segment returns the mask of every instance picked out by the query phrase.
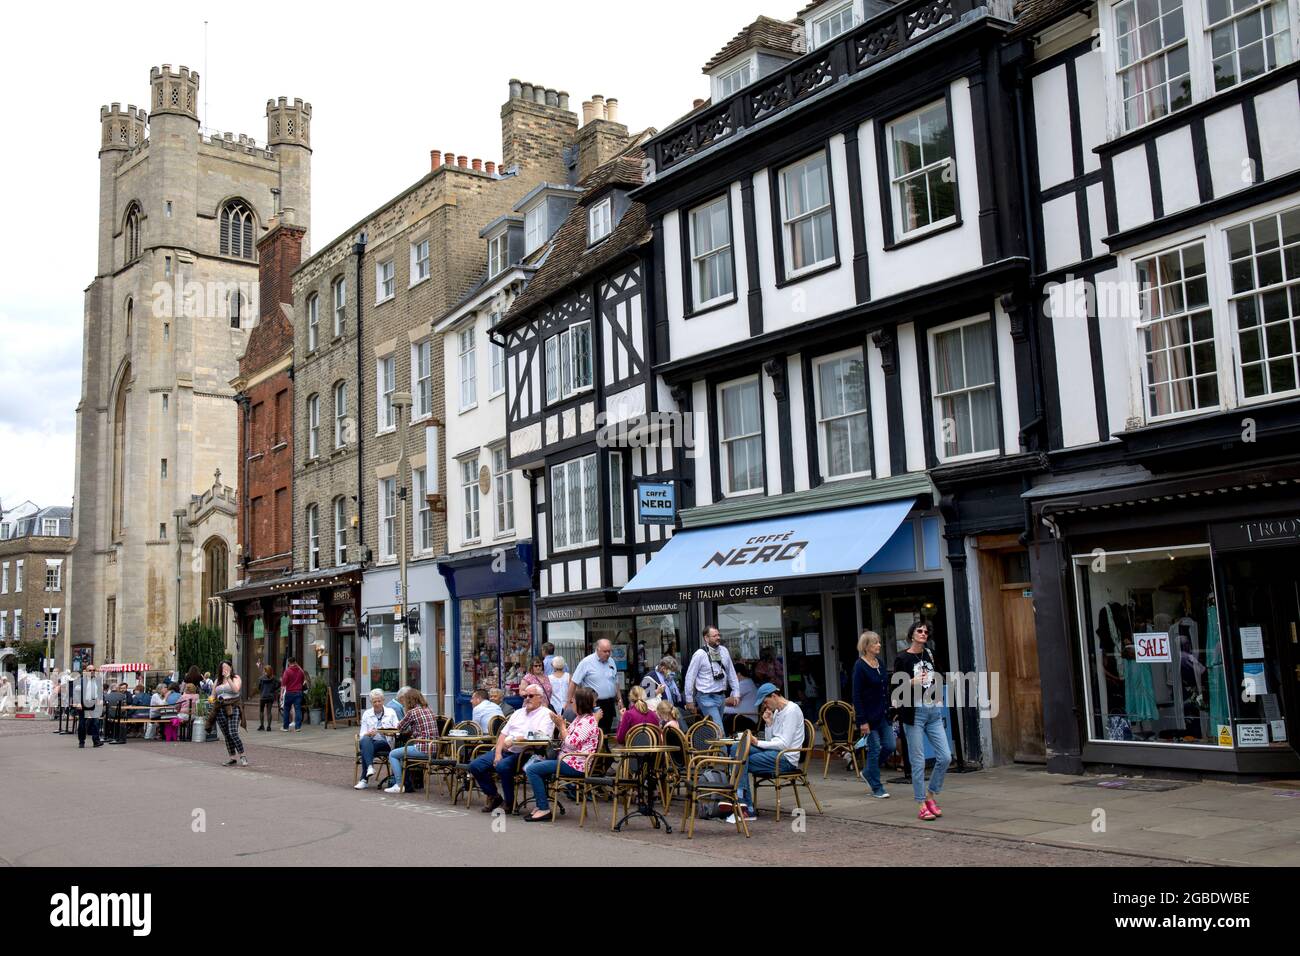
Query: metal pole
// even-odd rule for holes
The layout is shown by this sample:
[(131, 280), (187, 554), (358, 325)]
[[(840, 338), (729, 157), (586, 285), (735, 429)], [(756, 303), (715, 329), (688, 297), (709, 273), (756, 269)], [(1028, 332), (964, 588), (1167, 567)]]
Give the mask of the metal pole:
[[(412, 397), (409, 392), (394, 393), (392, 400), (395, 410), (400, 448), (397, 479), (400, 502), (400, 524), (397, 535), (399, 552), (399, 591), (400, 625), (406, 629), (408, 596), (407, 581), (407, 549), (406, 545), (408, 500), (408, 489), (406, 483), (407, 455), (406, 424), (402, 413), (412, 406)], [(408, 644), (412, 635), (407, 631), (399, 648), (400, 662), (400, 686), (408, 685)]]

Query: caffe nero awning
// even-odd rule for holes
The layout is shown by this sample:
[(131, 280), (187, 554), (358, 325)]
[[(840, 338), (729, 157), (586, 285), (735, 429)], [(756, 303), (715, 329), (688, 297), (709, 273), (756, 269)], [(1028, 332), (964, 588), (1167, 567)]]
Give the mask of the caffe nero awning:
[(620, 592), (620, 601), (635, 603), (654, 600), (731, 600), (854, 587), (862, 570), (899, 529), (914, 505), (913, 498), (855, 507), (759, 519), (726, 525), (679, 531)]

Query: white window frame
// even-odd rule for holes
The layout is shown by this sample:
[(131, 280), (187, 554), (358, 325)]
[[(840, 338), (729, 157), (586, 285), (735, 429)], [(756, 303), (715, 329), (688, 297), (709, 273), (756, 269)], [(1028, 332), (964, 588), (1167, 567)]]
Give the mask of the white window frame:
[[(57, 637), (60, 632), (60, 626), (61, 608), (43, 608), (44, 613), (42, 623), (43, 637)], [(53, 625), (51, 630), (51, 621)]]
[(488, 278), (494, 278), (504, 272), (508, 265), (508, 231), (504, 231), (488, 239)]
[(536, 204), (525, 211), (525, 256), (529, 255), (544, 244), (548, 238), (547, 227), (548, 219), (547, 200), (544, 196)]
[[(546, 386), (548, 404), (567, 400), (594, 387), (594, 340), (592, 334), (592, 324), (590, 320), (574, 323), (560, 332), (547, 338), (544, 344)], [(573, 344), (579, 328), (586, 328), (587, 352), (587, 364), (585, 369), (580, 368)], [(585, 372), (585, 384), (575, 385), (580, 377), (578, 372)], [(557, 343), (552, 349), (551, 342)], [(556, 387), (552, 394), (552, 384)]]
[(23, 613), (22, 609), (14, 609), (14, 625), (12, 635), (12, 637), (16, 639), (22, 637), (22, 621)]
[(308, 413), (308, 459), (314, 459), (320, 456), (319, 444), (319, 394), (313, 394), (307, 399)]
[(609, 477), (608, 481), (610, 535), (610, 544), (622, 544), (626, 542), (627, 524), (626, 505), (624, 491), (624, 478), (625, 464), (623, 456), (618, 450), (612, 450), (608, 456)]
[(495, 536), (499, 538), (513, 535), (515, 531), (513, 485), (512, 474), (508, 466), (508, 456), (505, 444), (498, 444), (490, 448), (493, 488), (493, 496), (495, 527)]
[(394, 298), (396, 290), (395, 275), (395, 260), (390, 258), (377, 262), (375, 267), (376, 305), (381, 304)]
[[(754, 374), (719, 384), (716, 393), (716, 406), (719, 458), (719, 486), (724, 497), (740, 497), (765, 493), (766, 477), (766, 450), (763, 409), (764, 396), (761, 376)], [(747, 387), (753, 385), (757, 396), (757, 430), (733, 435), (726, 434), (725, 395), (728, 390)], [(730, 482), (731, 445), (740, 441), (749, 441), (758, 438), (759, 469), (759, 482), (756, 487), (741, 489), (732, 489)]]
[(317, 349), (319, 336), (319, 297), (315, 294), (308, 296), (307, 305), (307, 348), (309, 352)]
[[(1000, 353), (997, 322), (991, 314), (981, 314), (931, 328), (926, 333), (929, 366), (930, 394), (927, 399), (929, 404), (934, 433), (935, 453), (938, 461), (945, 463), (965, 461), (1000, 456), (1005, 438), (995, 424), (995, 445), (991, 449), (951, 455), (945, 455), (942, 407), (942, 399), (953, 395), (966, 394), (979, 390), (991, 390), (996, 408), (1000, 408), (1001, 397), (1000, 392), (1001, 382)], [(941, 334), (977, 324), (990, 324), (992, 331), (992, 357), (993, 379), (991, 383), (968, 386), (942, 394), (938, 391), (936, 338)], [(964, 359), (964, 336), (963, 332), (963, 363)]]
[(410, 243), (410, 278), (408, 287), (412, 287), (428, 279), (431, 274), (429, 246), (429, 240), (427, 237)]
[[(552, 465), (549, 469), (550, 482), (548, 496), (553, 552), (561, 552), (596, 546), (600, 541), (599, 517), (600, 513), (600, 484), (596, 455), (592, 454)], [(575, 476), (578, 482), (577, 504), (579, 511), (576, 527), (569, 509), (574, 502), (570, 493), (571, 483)], [(556, 534), (557, 521), (563, 529), (563, 536)], [(575, 541), (574, 530), (581, 536)], [(587, 475), (592, 478), (588, 484)]]
[(392, 401), (396, 388), (396, 356), (391, 354), (376, 360), (377, 412), (378, 434), (384, 434), (393, 431), (396, 426), (395, 410)]
[[(812, 364), (812, 375), (820, 475), (827, 482), (870, 476), (872, 459), (871, 400), (866, 356), (861, 348), (853, 348), (817, 357)], [(850, 412), (827, 417), (823, 410), (821, 370), (822, 366), (856, 358), (862, 362), (864, 406), (860, 411)], [(864, 468), (834, 475), (829, 470), (829, 444), (826, 433), (826, 423), (833, 421), (846, 421), (860, 415), (866, 423), (865, 440), (862, 452)]]
[(307, 507), (306, 517), (308, 549), (308, 566), (310, 570), (317, 570), (321, 567), (320, 560), (320, 530), (318, 506), (313, 503)]
[(612, 196), (606, 196), (588, 208), (588, 245), (591, 246), (596, 244), (609, 236), (613, 232)]
[(8, 635), (8, 610), (0, 610), (0, 640), (6, 639)]
[[(829, 152), (823, 148), (781, 168), (778, 172), (783, 254), (785, 276), (788, 280), (828, 266), (836, 261), (836, 218), (834, 214), (834, 199)], [(823, 158), (826, 177), (826, 203), (813, 209), (807, 209), (792, 219), (787, 212), (789, 206), (787, 195), (790, 181), (788, 174), (801, 167), (806, 167), (819, 157)], [(794, 229), (805, 220), (811, 220), (822, 215), (829, 216), (831, 224), (831, 244), (824, 256), (796, 268), (793, 262), (795, 244), (793, 240)]]
[(422, 420), (432, 415), (432, 363), (433, 359), (431, 339), (425, 339), (411, 345), (411, 362), (413, 385), (413, 422)]
[[(957, 188), (956, 141), (955, 132), (946, 97), (942, 97), (889, 122), (886, 129), (886, 149), (889, 167), (891, 212), (895, 239), (911, 238), (944, 228), (957, 221), (959, 214), (959, 192)], [(902, 174), (897, 167), (897, 155), (895, 147), (895, 133), (903, 124), (919, 122), (920, 116), (936, 108), (940, 109), (944, 117), (953, 151), (951, 155), (929, 162), (924, 161), (919, 168)], [(907, 228), (905, 223), (903, 184), (920, 178), (926, 185), (927, 210), (933, 215), (931, 194), (928, 179), (930, 173), (946, 168), (950, 171), (950, 180), (954, 188), (952, 214), (940, 219), (932, 219), (925, 225)]]
[[(1283, 279), (1279, 282), (1238, 293), (1233, 292), (1231, 255), (1228, 233), (1237, 228), (1250, 227), (1252, 237), (1252, 260), (1258, 257), (1254, 244), (1253, 225), (1259, 221), (1268, 219), (1279, 220), (1285, 213), (1300, 215), (1300, 205), (1292, 195), (1276, 208), (1251, 210), (1249, 215), (1225, 222), (1221, 229), (1219, 247), (1223, 254), (1225, 279), (1222, 287), (1226, 304), (1224, 318), (1231, 352), (1221, 351), (1217, 354), (1230, 356), (1234, 380), (1234, 394), (1241, 407), (1282, 400), (1300, 394), (1300, 369), (1296, 370), (1296, 386), (1290, 389), (1271, 391), (1255, 396), (1246, 396), (1244, 378), (1244, 357), (1241, 347), (1241, 327), (1239, 321), (1239, 303), (1245, 299), (1260, 298), (1268, 294), (1281, 295), (1290, 303), (1300, 292), (1300, 275), (1293, 279), (1286, 277), (1286, 249), (1295, 250), (1296, 245), (1287, 246), (1279, 224), (1279, 256), (1282, 261)], [(1300, 337), (1295, 330), (1300, 314), (1273, 325), (1289, 325), (1292, 337), (1292, 367), (1300, 366), (1296, 352), (1300, 351)], [(1211, 281), (1211, 308), (1218, 325), (1214, 287)], [(1215, 271), (1213, 258), (1207, 258), (1207, 272)], [(1263, 334), (1262, 353), (1268, 353), (1267, 335)], [(1268, 324), (1261, 315), (1258, 327), (1262, 331)], [(1251, 362), (1268, 366), (1270, 361), (1266, 360)], [(1271, 369), (1265, 372), (1271, 378)]]
[[(813, 50), (832, 42), (839, 37), (850, 31), (861, 22), (857, 12), (854, 0), (847, 1), (817, 16), (809, 21), (807, 40), (809, 49)], [(819, 39), (818, 35), (819, 29), (823, 24), (827, 24), (833, 20), (840, 20), (840, 27), (836, 32)], [(847, 23), (843, 18), (847, 12)]]
[(379, 536), (380, 556), (381, 562), (390, 562), (396, 560), (397, 508), (397, 478), (391, 477), (382, 479), (378, 483), (378, 498), (380, 518)]
[[(42, 536), (58, 536), (59, 519), (55, 518), (42, 518)], [(51, 531), (51, 525), (53, 525), (53, 529)]]
[(476, 452), (469, 456), (463, 456), (457, 460), (460, 471), (460, 477), (462, 512), (461, 530), (462, 534), (462, 544), (466, 545), (479, 542), (481, 538), (481, 495), (479, 485), (479, 458)]
[(332, 326), (332, 336), (335, 338), (342, 337), (346, 310), (346, 276), (340, 276), (331, 283), (333, 309)]
[(333, 392), (334, 410), (334, 445), (335, 449), (343, 448), (346, 444), (346, 430), (345, 425), (347, 417), (347, 381), (342, 381), (335, 384)]
[[(47, 559), (46, 564), (46, 583), (45, 590), (48, 592), (60, 592), (62, 589), (61, 585), (62, 581), (62, 559)], [(53, 586), (51, 586), (51, 572), (53, 575)]]
[(334, 546), (336, 566), (344, 566), (347, 562), (347, 534), (348, 530), (345, 498), (340, 496), (335, 498), (333, 511), (334, 517)]
[(459, 411), (463, 413), (477, 407), (477, 343), (475, 326), (471, 324), (458, 332), (459, 407)]
[(433, 549), (433, 531), (432, 510), (427, 499), (427, 467), (412, 469), (412, 483), (416, 498), (415, 505), (412, 509), (412, 525), (411, 532), (415, 552), (420, 554), (431, 553)]
[[(731, 218), (730, 192), (693, 208), (688, 211), (687, 229), (691, 267), (691, 292), (693, 309), (697, 311), (730, 301), (735, 301), (737, 296), (734, 258), (732, 240), (733, 226)], [(726, 241), (703, 251), (697, 247), (697, 216), (707, 216), (711, 219), (714, 209), (721, 205), (725, 213)], [(731, 289), (727, 292), (717, 294), (708, 299), (700, 299), (703, 284), (701, 274), (703, 270), (707, 271), (710, 261), (721, 256), (728, 265)], [(711, 239), (717, 243), (717, 236)]]
[[(490, 362), (489, 397), (495, 397), (505, 392), (505, 349), (494, 341), (489, 333), (488, 337)], [(502, 316), (501, 312), (494, 312), (489, 315), (488, 324), (489, 332), (499, 324)]]
[(20, 593), (23, 591), (24, 579), (24, 559), (18, 559), (15, 563), (15, 593)]
[(742, 59), (731, 63), (714, 74), (712, 84), (712, 102), (717, 103), (733, 95), (746, 87), (757, 79), (756, 54), (749, 54)]
[(0, 564), (0, 594), (9, 594), (9, 580), (10, 562), (6, 561)]

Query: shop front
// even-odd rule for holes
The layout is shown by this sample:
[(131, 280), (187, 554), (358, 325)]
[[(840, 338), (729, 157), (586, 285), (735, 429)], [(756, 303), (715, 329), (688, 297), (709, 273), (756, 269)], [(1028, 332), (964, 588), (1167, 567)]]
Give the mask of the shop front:
[(1295, 503), (1294, 481), (1262, 472), (1254, 481), (1244, 472), (1230, 478), (1190, 479), (1115, 488), (1077, 496), (1039, 497), (1034, 508), (1057, 533), (1032, 548), (1042, 657), (1059, 649), (1074, 673), (1054, 669), (1051, 683), (1044, 674), (1043, 697), (1049, 752), (1057, 754), (1057, 768), (1077, 772), (1086, 764), (1102, 763), (1238, 773), (1291, 773), (1300, 768), (1296, 745), (1300, 682), (1300, 515)]
[(677, 602), (651, 602), (635, 607), (618, 603), (594, 604), (539, 603), (538, 616), (543, 641), (555, 645), (555, 654), (563, 656), (570, 673), (584, 657), (593, 652), (597, 641), (608, 638), (612, 646), (612, 657), (618, 670), (618, 685), (624, 691), (638, 683), (667, 655), (675, 656), (684, 669), (681, 653), (686, 630), (682, 607)]
[[(407, 571), (407, 600), (405, 616), (402, 609), (400, 572), (396, 564), (368, 569), (363, 577), (361, 599), (362, 607), (360, 661), (357, 692), (363, 695), (376, 687), (392, 697), (404, 684), (418, 689), (433, 701), (441, 699), (447, 679), (446, 642), (446, 608), (449, 597), (446, 585), (433, 559), (409, 563)], [(406, 669), (405, 680), (402, 674), (403, 662)]]

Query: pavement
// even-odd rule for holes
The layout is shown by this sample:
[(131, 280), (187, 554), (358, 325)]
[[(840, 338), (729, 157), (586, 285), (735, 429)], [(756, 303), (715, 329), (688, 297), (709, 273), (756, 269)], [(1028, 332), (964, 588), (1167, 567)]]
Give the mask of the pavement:
[[(200, 809), (210, 833), (225, 835), (214, 863), (464, 863), (489, 865), (516, 861), (533, 846), (558, 862), (608, 862), (613, 840), (640, 865), (907, 863), (920, 851), (951, 865), (1021, 864), (1030, 865), (1139, 866), (1192, 864), (1265, 866), (1300, 864), (1300, 781), (1242, 784), (1136, 777), (1055, 775), (1038, 766), (1014, 765), (949, 776), (942, 798), (943, 819), (926, 823), (917, 820), (908, 785), (895, 770), (883, 776), (893, 798), (878, 801), (836, 760), (824, 781), (819, 756), (811, 780), (824, 811), (820, 816), (804, 794), (805, 817), (790, 817), (791, 795), (783, 792), (781, 822), (775, 822), (771, 789), (760, 791), (760, 816), (748, 841), (720, 822), (703, 821), (689, 842), (680, 831), (680, 803), (672, 805), (670, 836), (637, 819), (623, 833), (610, 834), (608, 804), (581, 830), (570, 816), (554, 827), (480, 814), (479, 805), (451, 807), (442, 793), (393, 795), (352, 791), (355, 728), (304, 727), (301, 732), (246, 732), (251, 768), (225, 768), (222, 744), (130, 741), (127, 745), (78, 750), (75, 738), (54, 736), (48, 721), (0, 721), (0, 866), (84, 862), (85, 840), (120, 833), (143, 863), (169, 864), (190, 845), (210, 855), (213, 846), (189, 830)], [(36, 805), (60, 822), (57, 835), (29, 827), (24, 809)]]

